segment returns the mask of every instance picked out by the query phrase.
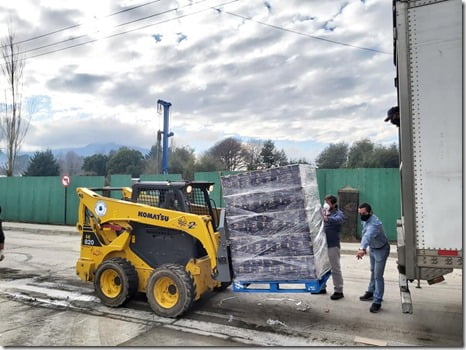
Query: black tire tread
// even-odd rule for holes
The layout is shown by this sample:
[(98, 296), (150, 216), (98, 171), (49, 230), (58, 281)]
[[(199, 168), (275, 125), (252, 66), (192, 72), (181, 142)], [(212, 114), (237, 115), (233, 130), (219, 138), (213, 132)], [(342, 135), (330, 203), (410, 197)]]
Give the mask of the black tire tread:
[[(195, 287), (193, 278), (191, 276), (182, 265), (169, 263), (160, 266), (153, 271), (150, 278), (149, 278), (147, 291), (146, 292), (148, 301), (153, 311), (160, 316), (167, 317), (175, 318), (180, 316), (184, 314), (192, 305), (194, 301), (195, 291)], [(162, 311), (163, 308), (161, 308), (151, 294), (152, 294), (152, 290), (149, 286), (152, 280), (153, 273), (158, 273), (163, 270), (167, 271), (168, 270), (176, 275), (181, 281), (186, 291), (186, 298), (184, 298), (183, 303), (180, 307)]]
[[(123, 305), (129, 301), (136, 293), (138, 289), (138, 277), (137, 272), (134, 266), (127, 260), (123, 258), (118, 257), (116, 258), (111, 258), (102, 262), (98, 267), (96, 271), (94, 282), (94, 286), (98, 296), (106, 306), (114, 307), (118, 307)], [(101, 294), (99, 285), (100, 281), (98, 274), (99, 269), (102, 269), (102, 266), (105, 266), (111, 263), (116, 264), (121, 268), (124, 273), (122, 277), (126, 286), (126, 291), (122, 291), (127, 295), (120, 299), (116, 298), (111, 300), (107, 300), (105, 296)]]

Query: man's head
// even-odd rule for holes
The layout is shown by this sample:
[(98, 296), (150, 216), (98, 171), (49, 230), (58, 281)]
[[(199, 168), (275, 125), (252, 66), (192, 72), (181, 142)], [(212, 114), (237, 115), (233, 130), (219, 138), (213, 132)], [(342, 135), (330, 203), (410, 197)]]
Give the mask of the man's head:
[(387, 116), (384, 121), (386, 122), (389, 121), (393, 124), (399, 127), (400, 125), (400, 119), (399, 108), (398, 106), (394, 106), (387, 111)]
[(337, 198), (333, 195), (327, 195), (324, 199), (324, 201), (328, 204), (330, 208), (334, 208), (337, 207)]
[(372, 210), (371, 206), (367, 203), (363, 203), (359, 205), (358, 210), (358, 214), (359, 214), (362, 221), (366, 221), (369, 219), (372, 214)]

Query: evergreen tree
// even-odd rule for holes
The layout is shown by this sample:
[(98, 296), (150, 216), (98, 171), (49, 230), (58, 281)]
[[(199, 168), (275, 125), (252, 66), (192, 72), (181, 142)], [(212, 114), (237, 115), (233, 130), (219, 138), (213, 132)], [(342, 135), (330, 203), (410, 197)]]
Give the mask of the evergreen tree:
[(107, 174), (107, 168), (108, 156), (103, 154), (94, 154), (94, 155), (87, 157), (84, 158), (84, 161), (81, 169), (91, 174), (99, 176), (106, 176)]
[(286, 154), (283, 149), (281, 150), (277, 150), (272, 140), (265, 141), (260, 154), (261, 155), (262, 163), (263, 167), (268, 168), (275, 166), (281, 166), (289, 164), (287, 158)]
[(44, 152), (35, 152), (29, 163), (29, 165), (27, 169), (23, 175), (26, 176), (57, 176), (60, 174), (59, 169), (59, 165), (57, 161), (53, 155), (51, 150), (47, 150)]

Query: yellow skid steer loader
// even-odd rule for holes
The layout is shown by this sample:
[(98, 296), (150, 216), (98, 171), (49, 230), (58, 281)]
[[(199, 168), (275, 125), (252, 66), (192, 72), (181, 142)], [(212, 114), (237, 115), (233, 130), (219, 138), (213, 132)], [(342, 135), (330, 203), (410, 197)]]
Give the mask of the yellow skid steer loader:
[(84, 281), (92, 281), (97, 295), (106, 306), (117, 307), (126, 303), (138, 292), (145, 293), (150, 306), (156, 314), (166, 317), (178, 317), (188, 310), (194, 302), (207, 292), (213, 290), (223, 290), (231, 284), (231, 260), (226, 242), (222, 239), (223, 223), (224, 219), (222, 211), (217, 209), (208, 194), (214, 183), (180, 181), (176, 182), (159, 181), (155, 182), (139, 182), (130, 187), (76, 188), (79, 199), (79, 209), (77, 228), (81, 235), (81, 246), (80, 257), (76, 265), (77, 275)]

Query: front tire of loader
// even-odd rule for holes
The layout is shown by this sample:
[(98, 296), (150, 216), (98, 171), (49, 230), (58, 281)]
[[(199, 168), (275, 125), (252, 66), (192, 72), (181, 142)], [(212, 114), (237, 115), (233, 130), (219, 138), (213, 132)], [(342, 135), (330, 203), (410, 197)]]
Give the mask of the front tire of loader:
[(124, 304), (136, 293), (138, 286), (138, 275), (133, 265), (125, 259), (121, 258), (112, 258), (101, 263), (98, 267), (95, 274), (94, 285), (97, 296), (100, 298), (104, 305), (111, 307), (118, 307)]
[(217, 292), (221, 292), (226, 290), (231, 284), (231, 282), (221, 282), (221, 285), (213, 288), (214, 291)]
[(174, 264), (165, 264), (154, 270), (149, 278), (146, 293), (148, 301), (153, 311), (160, 316), (174, 318), (180, 316), (190, 308), (194, 300), (195, 290), (193, 279), (183, 266)]

